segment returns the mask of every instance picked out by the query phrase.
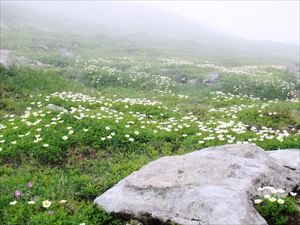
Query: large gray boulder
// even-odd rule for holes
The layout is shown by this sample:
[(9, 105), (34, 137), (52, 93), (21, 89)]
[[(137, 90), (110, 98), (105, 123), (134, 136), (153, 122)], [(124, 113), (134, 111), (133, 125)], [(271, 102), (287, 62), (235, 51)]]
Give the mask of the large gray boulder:
[(267, 225), (266, 221), (257, 213), (251, 200), (258, 194), (258, 187), (269, 185), (290, 191), (299, 184), (299, 150), (283, 150), (273, 151), (269, 153), (254, 145), (244, 144), (236, 144), (207, 148), (180, 156), (163, 157), (148, 164), (119, 182), (119, 183), (94, 200), (94, 201), (108, 212), (131, 216), (143, 220), (144, 217), (150, 217), (164, 222), (173, 221), (179, 224), (190, 225), (248, 225)]

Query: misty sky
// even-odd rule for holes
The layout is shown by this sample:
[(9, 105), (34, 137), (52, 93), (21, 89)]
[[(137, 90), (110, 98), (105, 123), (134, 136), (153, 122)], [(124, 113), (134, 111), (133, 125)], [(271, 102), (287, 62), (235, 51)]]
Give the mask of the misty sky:
[(167, 11), (195, 20), (202, 24), (207, 26), (229, 34), (236, 35), (253, 40), (266, 40), (299, 44), (299, 0), (291, 1), (244, 1), (166, 1), (162, 2), (160, 1), (148, 2), (148, 3)]
[[(67, 15), (72, 13), (71, 7), (79, 10), (73, 12), (75, 17), (82, 16), (78, 19), (85, 19), (84, 17), (92, 17), (92, 12), (94, 9), (94, 14), (99, 16), (104, 13), (97, 11), (96, 5), (100, 6), (108, 3), (111, 5), (112, 11), (122, 4), (128, 7), (123, 9), (129, 12), (122, 18), (122, 11), (116, 14), (120, 22), (120, 26), (122, 27), (123, 20), (126, 21), (128, 15), (134, 14), (134, 3), (142, 7), (137, 10), (142, 10), (140, 17), (133, 19), (139, 23), (143, 23), (143, 16), (149, 7), (150, 20), (158, 20), (151, 14), (153, 6), (167, 12), (194, 20), (200, 24), (227, 34), (238, 36), (251, 40), (264, 40), (277, 42), (294, 43), (299, 45), (299, 22), (300, 18), (299, 14), (300, 0), (270, 1), (262, 1), (256, 0), (248, 1), (244, 0), (226, 1), (218, 1), (214, 0), (208, 1), (127, 1), (99, 1), (53, 1), (34, 0), (30, 1), (11, 1), (19, 4), (36, 6), (39, 10), (43, 8), (55, 12), (60, 12)], [(150, 22), (144, 22), (144, 26), (146, 29)], [(162, 22), (165, 18), (159, 18)], [(163, 13), (158, 16), (163, 17)], [(112, 14), (109, 12), (104, 12), (105, 13)], [(103, 19), (99, 21), (103, 23)]]

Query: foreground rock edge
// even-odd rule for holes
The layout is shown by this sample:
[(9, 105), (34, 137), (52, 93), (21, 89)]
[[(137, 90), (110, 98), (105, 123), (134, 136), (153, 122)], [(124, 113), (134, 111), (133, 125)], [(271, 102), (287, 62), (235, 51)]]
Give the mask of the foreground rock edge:
[(170, 221), (185, 225), (241, 224), (246, 225), (267, 224), (265, 220), (258, 214), (253, 206), (251, 199), (258, 194), (257, 188), (266, 185), (283, 188), (290, 192), (299, 186), (300, 159), (299, 149), (289, 150), (282, 150), (266, 152), (257, 146), (236, 144), (207, 148), (180, 156), (167, 156), (151, 162), (122, 180), (113, 187), (94, 200), (99, 205), (108, 212), (140, 218), (149, 217), (165, 222)]

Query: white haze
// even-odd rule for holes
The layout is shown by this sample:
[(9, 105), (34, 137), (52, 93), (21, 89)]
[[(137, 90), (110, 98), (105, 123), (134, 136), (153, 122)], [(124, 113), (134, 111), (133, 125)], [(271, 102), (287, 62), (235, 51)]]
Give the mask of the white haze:
[[(99, 1), (1, 1), (1, 23), (7, 23), (11, 22), (22, 23), (30, 22), (32, 26), (47, 27), (57, 31), (61, 28), (86, 36), (90, 36), (103, 34), (116, 39), (126, 41), (143, 48), (156, 49), (190, 54), (208, 58), (224, 57), (232, 59), (250, 57), (260, 59), (266, 57), (286, 61), (299, 62), (299, 1), (212, 1), (208, 2), (202, 1)], [(15, 11), (10, 9), (16, 7)]]
[(262, 40), (299, 44), (299, 29), (300, 25), (299, 10), (300, 9), (299, 0), (294, 1), (288, 0), (283, 1), (183, 1), (161, 1), (149, 2), (149, 4), (153, 5), (169, 12), (189, 18), (202, 24), (228, 34), (235, 35), (252, 40)]
[[(169, 19), (170, 12), (175, 15), (187, 18), (204, 26), (221, 32), (229, 35), (242, 37), (246, 39), (253, 40), (269, 41), (291, 43), (299, 45), (299, 1), (289, 1), (284, 1), (130, 1), (114, 1), (110, 2), (106, 1), (101, 2), (89, 1), (10, 1), (19, 4), (34, 7), (38, 10), (46, 10), (63, 14), (67, 16), (76, 17), (86, 20), (92, 19), (104, 25), (110, 26), (113, 24), (106, 24), (105, 17), (101, 16), (102, 13), (101, 8), (106, 7), (105, 14), (110, 14), (116, 16), (115, 20), (122, 26), (122, 21), (128, 27), (128, 15), (131, 14), (135, 21), (129, 21), (131, 28), (139, 26), (145, 28), (139, 31), (146, 31), (149, 27), (151, 31), (151, 20), (155, 23)], [(161, 9), (155, 13), (154, 7)], [(162, 10), (168, 12), (164, 16)], [(111, 22), (109, 17), (107, 23)], [(134, 30), (128, 30), (130, 33)], [(96, 10), (100, 10), (98, 14)], [(122, 14), (123, 10), (124, 16)]]

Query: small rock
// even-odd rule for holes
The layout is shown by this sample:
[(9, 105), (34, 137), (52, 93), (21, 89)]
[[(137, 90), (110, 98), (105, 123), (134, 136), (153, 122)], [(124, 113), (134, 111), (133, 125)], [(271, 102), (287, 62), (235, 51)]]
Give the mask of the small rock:
[(188, 82), (188, 77), (185, 75), (178, 75), (178, 77), (177, 75), (175, 79), (177, 83), (181, 83), (184, 84)]
[(4, 67), (4, 68), (8, 69), (14, 65), (18, 66), (22, 65), (35, 67), (44, 65), (41, 62), (33, 60), (27, 59), (26, 57), (22, 56), (16, 56), (9, 50), (0, 49), (0, 65), (1, 63)]
[(46, 108), (54, 111), (67, 112), (69, 111), (64, 108), (53, 104), (48, 104), (46, 107)]
[(297, 82), (300, 82), (300, 68), (299, 64), (295, 63), (296, 64), (289, 63), (291, 64), (286, 65), (286, 70), (294, 75), (297, 80)]
[(1, 29), (11, 30), (10, 29), (10, 27), (5, 24), (1, 22), (0, 25)]
[(1, 63), (4, 67), (4, 68), (8, 69), (9, 68), (13, 65), (12, 54), (11, 56), (11, 51), (8, 50), (0, 49), (0, 65)]
[(189, 80), (188, 79), (188, 83), (194, 85), (202, 82), (199, 81), (201, 80), (197, 78), (193, 78)]
[(59, 54), (63, 57), (72, 58), (74, 57), (74, 54), (68, 50), (64, 48), (60, 48), (59, 50)]
[(203, 81), (203, 84), (206, 84), (217, 83), (219, 78), (219, 73), (217, 72), (212, 72), (208, 73), (206, 77)]
[(123, 42), (119, 44), (121, 45), (120, 48), (121, 51), (132, 52), (137, 50), (137, 46), (133, 43), (129, 42)]
[(34, 45), (30, 46), (30, 48), (38, 50), (48, 51), (49, 49), (49, 47), (47, 45), (43, 44), (36, 44), (38, 45)]

